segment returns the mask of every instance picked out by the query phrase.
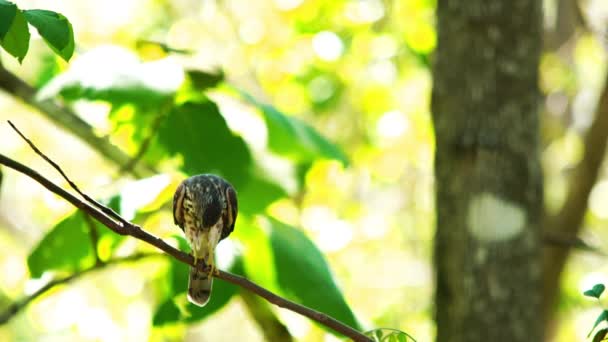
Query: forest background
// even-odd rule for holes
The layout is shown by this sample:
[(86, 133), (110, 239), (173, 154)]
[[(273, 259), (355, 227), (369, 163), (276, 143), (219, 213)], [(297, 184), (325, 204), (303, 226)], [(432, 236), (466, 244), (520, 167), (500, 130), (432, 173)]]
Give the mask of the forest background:
[[(71, 20), (76, 42), (74, 57), (66, 64), (34, 31), (26, 59), (21, 63), (2, 51), (0, 120), (11, 120), (63, 168), (90, 195), (105, 201), (155, 234), (186, 249), (172, 220), (169, 201), (175, 187), (185, 176), (206, 171), (220, 172), (236, 185), (242, 206), (235, 234), (218, 249), (219, 264), (306, 305), (328, 309), (337, 318), (361, 328), (387, 327), (406, 331), (420, 341), (431, 341), (435, 333), (434, 317), (433, 241), (435, 220), (433, 160), (435, 151), (431, 114), (432, 62), (437, 40), (434, 0), (302, 1), (156, 1), (130, 0), (94, 2), (70, 1), (17, 1), (19, 8), (42, 8), (57, 11)], [(0, 339), (163, 340), (167, 339), (252, 340), (271, 339), (260, 325), (271, 322), (279, 335), (286, 327), (290, 337), (302, 341), (334, 340), (333, 334), (286, 310), (276, 309), (216, 280), (215, 303), (193, 315), (184, 305), (185, 267), (167, 259), (153, 257), (92, 272), (33, 301), (0, 329)], [(584, 137), (593, 122), (606, 78), (605, 24), (608, 7), (603, 1), (548, 0), (544, 2), (543, 51), (539, 67), (541, 135), (545, 206), (548, 213), (558, 213), (568, 198), (572, 172), (582, 161), (586, 149)], [(140, 243), (119, 237), (74, 212), (74, 207), (23, 176), (2, 168), (0, 204), (0, 302), (4, 307), (32, 292), (48, 280), (138, 252), (153, 251)], [(600, 309), (581, 292), (608, 279), (602, 247), (608, 237), (604, 227), (608, 219), (608, 182), (603, 167), (585, 199), (582, 240), (553, 235), (548, 243), (576, 246), (561, 277), (556, 329), (556, 341), (584, 340)], [(68, 185), (4, 123), (0, 127), (0, 151), (36, 169), (60, 185)], [(41, 91), (35, 96), (7, 75), (16, 76)], [(309, 265), (304, 261), (322, 256), (328, 261)], [(60, 107), (49, 107), (45, 99), (60, 100)], [(99, 231), (91, 249), (90, 231)], [(315, 287), (306, 286), (313, 280), (321, 283)]]

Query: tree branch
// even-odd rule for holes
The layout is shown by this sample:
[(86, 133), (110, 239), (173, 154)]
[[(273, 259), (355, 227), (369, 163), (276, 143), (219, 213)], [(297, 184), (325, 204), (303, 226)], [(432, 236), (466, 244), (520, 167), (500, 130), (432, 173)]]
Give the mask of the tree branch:
[(140, 253), (121, 258), (112, 259), (105, 263), (96, 264), (92, 267), (70, 274), (70, 275), (52, 280), (32, 294), (10, 305), (4, 311), (0, 313), (0, 325), (7, 323), (12, 318), (28, 305), (32, 301), (55, 287), (60, 285), (69, 283), (85, 275), (94, 271), (98, 271), (106, 268), (107, 266), (121, 264), (123, 263), (137, 261), (145, 258), (164, 255), (160, 253)]
[[(127, 165), (132, 158), (110, 142), (107, 138), (103, 138), (96, 135), (90, 125), (68, 108), (53, 100), (40, 100), (36, 99), (37, 90), (0, 65), (0, 88), (15, 97), (20, 99), (27, 104), (35, 108), (51, 121), (78, 137), (92, 148), (99, 152), (104, 157), (120, 166)], [(150, 175), (155, 173), (152, 167), (139, 164), (130, 171), (136, 176), (141, 176)]]
[[(568, 194), (564, 204), (559, 212), (554, 217), (546, 217), (543, 224), (544, 231), (553, 234), (559, 234), (563, 239), (575, 240), (582, 229), (582, 225), (586, 211), (588, 199), (592, 189), (598, 178), (599, 173), (606, 151), (608, 135), (608, 72), (596, 111), (594, 119), (584, 138), (584, 157), (574, 170), (570, 179)], [(543, 278), (544, 296), (543, 312), (547, 325), (551, 322), (554, 308), (557, 302), (560, 287), (559, 280), (571, 250), (569, 246), (549, 247), (544, 250), (544, 274)], [(552, 327), (548, 327), (549, 332)]]
[[(198, 267), (203, 271), (207, 271), (208, 266), (201, 263), (195, 265), (193, 257), (171, 246), (161, 239), (145, 231), (141, 227), (122, 218), (118, 219), (107, 214), (107, 210), (103, 211), (79, 199), (70, 193), (56, 185), (32, 169), (12, 159), (0, 154), (0, 163), (24, 174), (35, 180), (52, 192), (60, 196), (116, 233), (123, 235), (129, 235), (152, 245), (178, 260), (191, 266)], [(327, 315), (281, 297), (254, 283), (243, 277), (220, 270), (213, 276), (246, 289), (280, 307), (293, 311), (356, 341), (372, 341), (367, 336), (349, 326)]]

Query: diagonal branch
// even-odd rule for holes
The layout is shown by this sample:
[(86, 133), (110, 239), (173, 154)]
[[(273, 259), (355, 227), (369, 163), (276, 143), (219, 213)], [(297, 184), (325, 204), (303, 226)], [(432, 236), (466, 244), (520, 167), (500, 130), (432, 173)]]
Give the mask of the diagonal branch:
[(163, 254), (157, 253), (139, 253), (133, 255), (121, 258), (112, 259), (105, 263), (96, 264), (89, 268), (70, 274), (70, 275), (52, 280), (32, 294), (26, 297), (21, 300), (11, 304), (7, 309), (0, 313), (0, 325), (4, 324), (8, 321), (23, 309), (31, 302), (35, 299), (57, 286), (69, 283), (91, 272), (105, 269), (107, 266), (114, 265), (141, 260), (145, 258), (157, 256), (163, 256)]
[[(586, 212), (588, 199), (592, 189), (597, 180), (606, 151), (608, 136), (608, 73), (605, 82), (593, 121), (584, 138), (584, 157), (574, 170), (570, 181), (567, 198), (562, 208), (555, 216), (545, 218), (543, 225), (546, 233), (557, 234), (566, 239), (575, 240), (582, 229), (584, 217)], [(544, 258), (544, 274), (543, 278), (544, 294), (544, 300), (543, 309), (545, 322), (550, 324), (553, 311), (556, 304), (560, 289), (559, 280), (571, 250), (569, 246), (563, 246), (559, 248), (554, 246), (545, 249)]]
[[(0, 163), (26, 175), (38, 182), (52, 192), (58, 195), (100, 222), (115, 232), (122, 235), (129, 235), (156, 247), (176, 259), (193, 267), (198, 267), (205, 272), (208, 267), (202, 263), (195, 264), (192, 256), (181, 251), (168, 244), (161, 239), (147, 232), (137, 225), (123, 219), (119, 221), (109, 216), (103, 211), (81, 200), (30, 168), (12, 159), (0, 154)], [(372, 341), (367, 336), (332, 317), (302, 305), (283, 298), (243, 277), (219, 270), (213, 276), (246, 289), (278, 306), (295, 312), (350, 338), (355, 341)]]

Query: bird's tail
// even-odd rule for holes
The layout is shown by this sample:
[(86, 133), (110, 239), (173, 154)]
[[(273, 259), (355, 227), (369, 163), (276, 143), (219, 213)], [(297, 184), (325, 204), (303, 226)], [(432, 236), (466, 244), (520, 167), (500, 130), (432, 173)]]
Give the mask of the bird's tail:
[(198, 306), (205, 306), (209, 300), (211, 292), (213, 278), (209, 276), (206, 272), (202, 271), (198, 268), (191, 267), (190, 270), (188, 290), (188, 300), (192, 303)]

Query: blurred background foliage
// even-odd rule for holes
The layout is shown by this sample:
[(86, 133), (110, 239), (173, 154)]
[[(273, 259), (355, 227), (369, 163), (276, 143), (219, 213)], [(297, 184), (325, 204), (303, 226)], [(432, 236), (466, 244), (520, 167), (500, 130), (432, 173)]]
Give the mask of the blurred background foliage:
[[(321, 0), (197, 1), (133, 0), (88, 2), (69, 0), (59, 2), (15, 1), (21, 9), (42, 8), (60, 12), (71, 21), (76, 40), (75, 54), (68, 64), (33, 33), (28, 54), (22, 64), (2, 51), (2, 66), (40, 90), (34, 100), (43, 103), (51, 98), (72, 109), (87, 125), (62, 124), (52, 115), (17, 100), (17, 93), (0, 92), (0, 120), (10, 119), (66, 170), (85, 192), (110, 204), (123, 215), (187, 252), (188, 248), (172, 221), (170, 199), (177, 184), (188, 175), (214, 171), (230, 180), (238, 189), (240, 210), (235, 233), (218, 247), (218, 265), (305, 305), (316, 308), (364, 331), (379, 327), (403, 330), (423, 342), (434, 337), (431, 254), (434, 218), (432, 165), (434, 148), (429, 106), (431, 85), (430, 66), (436, 41), (433, 0)], [(272, 321), (299, 341), (333, 341), (337, 338), (309, 321), (290, 312), (247, 299), (237, 288), (216, 279), (210, 304), (201, 310), (186, 303), (187, 267), (167, 258), (147, 257), (141, 260), (110, 266), (40, 296), (0, 330), (0, 340), (174, 340), (253, 341), (271, 338), (263, 324)], [(133, 239), (120, 237), (76, 212), (73, 207), (24, 176), (3, 169), (0, 204), (0, 308), (32, 292), (51, 279), (137, 253), (150, 253), (153, 249)], [(582, 136), (591, 121), (607, 68), (604, 31), (608, 5), (600, 0), (580, 1), (580, 10), (560, 11), (563, 0), (545, 0), (546, 47), (541, 64), (543, 162), (548, 212), (558, 211), (566, 195), (569, 172), (582, 158)], [(604, 256), (582, 252), (573, 254), (563, 278), (564, 295), (560, 298), (558, 341), (583, 340), (598, 310), (580, 294), (592, 284), (608, 281)], [(604, 171), (589, 200), (585, 238), (599, 244), (606, 239), (608, 180)], [(36, 169), (60, 185), (68, 185), (4, 124), (0, 126), (0, 151)], [(96, 136), (105, 137), (133, 159), (122, 163), (90, 140), (80, 138), (88, 126)]]

